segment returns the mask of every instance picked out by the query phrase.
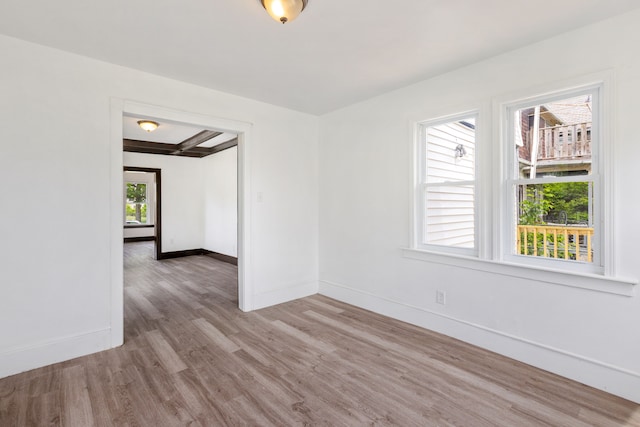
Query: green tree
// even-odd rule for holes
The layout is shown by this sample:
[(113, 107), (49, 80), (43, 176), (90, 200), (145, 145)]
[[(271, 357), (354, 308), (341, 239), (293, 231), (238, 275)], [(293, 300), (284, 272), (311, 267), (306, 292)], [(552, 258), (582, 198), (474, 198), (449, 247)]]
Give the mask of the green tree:
[(570, 223), (588, 222), (589, 218), (589, 183), (585, 182), (568, 182), (562, 183), (539, 184), (527, 187), (526, 196), (520, 204), (520, 211), (519, 224), (524, 225), (541, 225), (545, 224), (544, 218), (549, 216), (551, 222), (560, 222), (563, 217)]
[(552, 206), (548, 213), (552, 217), (560, 217), (564, 212), (569, 223), (573, 223), (588, 222), (589, 208), (589, 183), (585, 182), (569, 182), (565, 183), (561, 183), (545, 184), (544, 195), (550, 202)]
[(519, 224), (524, 225), (540, 225), (544, 224), (544, 218), (553, 207), (553, 203), (548, 196), (544, 185), (536, 185), (532, 186), (527, 186), (525, 199), (520, 204), (520, 209), (521, 213), (519, 219)]
[(142, 222), (142, 205), (146, 203), (146, 184), (137, 183), (127, 183), (127, 202), (135, 204), (135, 220)]

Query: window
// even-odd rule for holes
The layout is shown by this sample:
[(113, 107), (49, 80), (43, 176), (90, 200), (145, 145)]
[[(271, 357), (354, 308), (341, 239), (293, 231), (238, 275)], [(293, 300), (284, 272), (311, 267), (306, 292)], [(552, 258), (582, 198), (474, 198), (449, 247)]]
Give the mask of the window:
[[(479, 114), (467, 113), (416, 123), (415, 141), (412, 246), (403, 251), (405, 257), (533, 279), (543, 278), (547, 282), (624, 294), (630, 291), (629, 282), (616, 276), (613, 212), (614, 205), (611, 155), (610, 94), (611, 77), (608, 72), (574, 79), (573, 90), (549, 86), (536, 94), (526, 93), (517, 97), (492, 99), (492, 108), (482, 107)], [(574, 280), (577, 272), (584, 280)]]
[(125, 220), (125, 225), (130, 225), (151, 224), (152, 222), (149, 213), (148, 204), (147, 183), (142, 183), (126, 182), (126, 189)]
[(599, 86), (537, 98), (511, 104), (506, 107), (507, 127), (506, 149), (506, 193), (505, 202), (509, 223), (503, 255), (510, 261), (587, 272), (602, 272), (602, 230), (600, 225), (602, 198), (598, 132)]
[(475, 254), (476, 240), (476, 174), (475, 170), (476, 146), (476, 114), (466, 114), (442, 120), (420, 123), (419, 128), (416, 197), (416, 214), (417, 244), (418, 248), (470, 254)]

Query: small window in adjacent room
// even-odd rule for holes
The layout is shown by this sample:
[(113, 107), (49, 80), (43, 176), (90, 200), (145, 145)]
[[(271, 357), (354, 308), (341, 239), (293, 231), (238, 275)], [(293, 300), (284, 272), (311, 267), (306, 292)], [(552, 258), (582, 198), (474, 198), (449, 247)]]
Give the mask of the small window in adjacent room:
[(416, 186), (416, 244), (418, 248), (475, 255), (476, 239), (476, 205), (475, 201), (476, 183), (475, 161), (476, 141), (476, 114), (467, 114), (458, 117), (432, 122), (424, 122), (419, 125), (418, 158)]
[(127, 182), (126, 185), (125, 224), (130, 225), (150, 224), (151, 222), (148, 216), (148, 204), (147, 183), (139, 183)]
[(507, 142), (509, 151), (507, 169), (507, 197), (506, 204), (512, 229), (508, 236), (505, 254), (511, 261), (537, 264), (557, 268), (596, 272), (601, 271), (601, 252), (602, 230), (599, 226), (602, 204), (598, 145), (602, 142), (597, 139), (599, 98), (598, 88), (550, 96), (512, 105), (506, 108), (510, 122)]

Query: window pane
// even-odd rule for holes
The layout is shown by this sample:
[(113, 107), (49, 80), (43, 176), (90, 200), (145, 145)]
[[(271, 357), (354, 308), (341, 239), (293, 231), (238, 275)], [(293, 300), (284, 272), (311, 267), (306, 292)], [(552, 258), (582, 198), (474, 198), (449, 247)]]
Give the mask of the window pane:
[(474, 210), (474, 186), (470, 185), (458, 186), (442, 186), (428, 187), (425, 192), (425, 202), (426, 210), (424, 243), (464, 248), (473, 248), (475, 231)]
[(148, 209), (147, 208), (147, 185), (143, 183), (127, 183), (127, 201), (125, 209), (126, 209), (126, 224), (146, 224), (149, 222), (147, 216)]
[(438, 183), (454, 181), (472, 181), (475, 177), (475, 117), (464, 119), (426, 128), (426, 183)]
[(541, 104), (517, 110), (514, 117), (513, 135), (517, 157), (517, 168), (514, 178), (529, 179), (551, 176), (567, 176), (591, 174), (592, 154), (592, 94), (587, 94), (579, 96)]
[(518, 202), (517, 211), (516, 254), (586, 262), (593, 262), (593, 184), (589, 182), (564, 182), (532, 185), (515, 185), (516, 198)]

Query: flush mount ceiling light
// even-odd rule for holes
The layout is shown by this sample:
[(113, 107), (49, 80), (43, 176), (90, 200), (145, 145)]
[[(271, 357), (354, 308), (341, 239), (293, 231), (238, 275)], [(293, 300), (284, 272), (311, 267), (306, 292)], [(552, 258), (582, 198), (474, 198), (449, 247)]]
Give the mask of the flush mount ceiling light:
[(155, 130), (159, 125), (158, 123), (153, 121), (147, 120), (139, 120), (141, 121), (137, 121), (138, 125), (144, 130), (148, 132), (151, 132)]
[(262, 5), (273, 19), (284, 24), (294, 20), (304, 9), (307, 6), (308, 0), (261, 0)]

